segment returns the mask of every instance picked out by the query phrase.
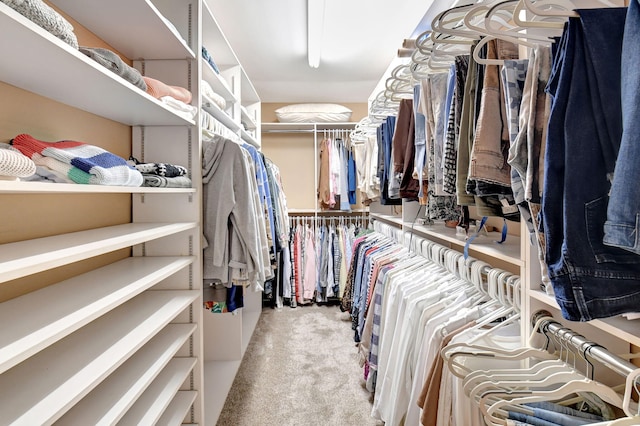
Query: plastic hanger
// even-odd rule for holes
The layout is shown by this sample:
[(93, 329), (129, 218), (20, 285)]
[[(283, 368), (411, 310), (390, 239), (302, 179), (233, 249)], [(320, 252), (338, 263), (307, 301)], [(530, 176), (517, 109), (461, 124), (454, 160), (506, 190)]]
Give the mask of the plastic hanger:
[[(521, 33), (525, 28), (517, 25), (513, 20), (516, 6), (519, 0), (505, 0), (489, 8), (484, 18), (483, 24), (487, 35), (501, 38), (504, 36), (510, 36), (519, 40), (527, 40), (545, 44), (552, 43), (548, 35), (543, 35), (531, 33)], [(505, 12), (509, 13), (509, 22), (505, 22), (503, 15), (496, 15)], [(496, 26), (496, 18), (500, 18), (497, 21), (500, 27)]]
[(470, 372), (465, 366), (457, 362), (457, 358), (470, 356), (509, 360), (524, 360), (530, 358), (542, 360), (553, 360), (557, 359), (556, 355), (540, 349), (532, 348), (520, 348), (513, 350), (508, 350), (464, 343), (457, 343), (446, 346), (441, 353), (451, 372), (458, 377), (463, 378)]
[[(487, 424), (494, 425), (506, 425), (506, 420), (495, 416), (496, 412), (506, 406), (516, 404), (523, 404), (531, 402), (549, 401), (558, 400), (578, 392), (592, 392), (596, 394), (606, 402), (615, 406), (622, 408), (623, 402), (622, 397), (610, 387), (595, 381), (585, 378), (578, 380), (573, 380), (553, 390), (549, 390), (533, 391), (529, 390), (503, 391), (495, 391), (491, 390), (484, 393), (480, 398), (480, 408)], [(500, 398), (500, 400), (489, 405), (487, 403), (489, 398)]]
[(508, 380), (502, 377), (495, 377), (489, 380), (478, 382), (469, 392), (469, 398), (475, 401), (479, 401), (479, 396), (487, 392), (491, 389), (497, 389), (506, 392), (516, 391), (524, 388), (535, 389), (546, 388), (573, 380), (582, 380), (585, 378), (583, 374), (566, 364), (564, 369), (558, 369), (542, 377), (538, 377), (532, 378), (524, 374), (516, 375), (509, 377), (513, 380)]
[[(541, 28), (563, 30), (566, 18), (558, 16), (543, 16), (535, 15), (530, 21), (523, 18), (527, 14), (531, 15), (531, 13), (527, 13), (523, 0), (519, 0), (514, 9), (513, 18), (516, 24), (524, 28)], [(574, 6), (569, 0), (539, 0), (539, 4), (543, 4), (564, 10), (572, 10)]]
[[(640, 378), (640, 367), (630, 373), (627, 377), (625, 383), (625, 390), (623, 398), (623, 411), (631, 418), (636, 421), (636, 425), (640, 424), (640, 408), (636, 404), (635, 413), (631, 407), (633, 390), (638, 395), (640, 395), (640, 391), (638, 388), (638, 381)], [(623, 423), (621, 418), (620, 425), (627, 424), (634, 424), (632, 423)]]
[[(479, 34), (469, 29), (462, 26), (464, 17), (469, 11), (478, 6), (474, 3), (469, 3), (471, 4), (462, 5), (447, 9), (437, 15), (432, 21), (431, 25), (433, 32), (431, 36), (432, 41), (436, 42), (436, 40), (440, 35), (449, 36), (457, 36), (467, 40), (467, 44), (479, 38)], [(449, 24), (453, 24), (456, 26), (452, 28), (444, 26)]]
[(526, 377), (532, 380), (542, 379), (552, 372), (563, 370), (566, 371), (569, 366), (563, 361), (559, 359), (541, 361), (528, 368), (517, 368), (486, 370), (475, 370), (468, 374), (463, 380), (463, 390), (465, 395), (469, 396), (472, 389), (482, 381), (492, 381), (496, 382), (500, 380), (517, 380)]

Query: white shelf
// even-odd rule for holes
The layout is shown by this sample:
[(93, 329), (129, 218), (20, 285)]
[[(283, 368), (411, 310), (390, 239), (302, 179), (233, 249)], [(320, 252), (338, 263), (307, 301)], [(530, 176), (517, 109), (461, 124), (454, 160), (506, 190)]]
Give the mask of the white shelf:
[(147, 291), (79, 330), (4, 373), (0, 377), (0, 423), (32, 425), (53, 422), (88, 393), (195, 300), (199, 297), (199, 291)]
[(256, 139), (245, 130), (242, 127), (240, 130), (242, 140), (257, 148), (260, 148), (260, 145)]
[(129, 0), (109, 0), (109, 7), (104, 7), (104, 3), (100, 0), (86, 0), (79, 2), (75, 0), (52, 0), (53, 4), (57, 6), (68, 14), (129, 59), (181, 59), (185, 58), (194, 59), (195, 55), (182, 38), (177, 37), (163, 19), (162, 13), (155, 7), (151, 1)]
[(216, 104), (211, 102), (209, 107), (204, 105), (202, 109), (212, 115), (215, 119), (221, 123), (231, 131), (235, 133), (239, 133), (241, 129), (241, 125), (235, 121), (227, 114), (219, 108)]
[[(111, 375), (55, 423), (62, 425), (111, 425), (116, 424), (161, 371), (170, 361), (196, 329), (196, 324), (169, 324)], [(183, 417), (178, 420), (183, 421)]]
[(237, 103), (238, 100), (227, 83), (222, 76), (215, 72), (211, 66), (206, 60), (202, 59), (203, 78), (208, 82), (215, 93), (221, 96), (229, 103)]
[(401, 228), (403, 223), (402, 221), (402, 217), (400, 216), (387, 215), (375, 213), (370, 213), (370, 217), (398, 227), (399, 228)]
[(344, 129), (354, 129), (357, 123), (353, 122), (320, 123), (290, 123), (270, 122), (272, 123), (262, 122), (261, 127), (263, 131), (270, 131), (274, 132), (281, 131), (304, 131)]
[(242, 68), (241, 77), (241, 81), (243, 104), (252, 104), (260, 102), (260, 99), (256, 90), (253, 84), (244, 70)]
[[(520, 257), (520, 236), (508, 235), (506, 241), (500, 244), (496, 243), (501, 239), (501, 234), (494, 232), (488, 234), (488, 236), (481, 235), (474, 239), (469, 246), (469, 252), (472, 257), (474, 253), (481, 253), (511, 264), (520, 267), (524, 265), (523, 261)], [(455, 229), (448, 228), (440, 224), (428, 226), (418, 225), (413, 225), (410, 223), (404, 223), (403, 231), (411, 231), (416, 235), (437, 238), (458, 247), (460, 249), (464, 248), (466, 242), (465, 237), (458, 236)]]
[[(196, 363), (196, 358), (174, 358), (138, 399), (135, 403), (121, 420), (120, 423), (124, 425), (152, 425), (156, 424), (170, 404), (181, 386)], [(178, 420), (180, 421), (184, 420), (184, 416)]]
[[(0, 304), (0, 323), (5, 324), (13, 323), (13, 327), (1, 327), (0, 332), (0, 372), (5, 371), (121, 304), (192, 263), (195, 258), (189, 257), (132, 257), (72, 278)], [(14, 320), (26, 311), (31, 313), (18, 322)]]
[(0, 282), (4, 282), (109, 252), (191, 229), (196, 227), (197, 223), (130, 223), (121, 225), (76, 232), (0, 245)]
[(185, 418), (197, 395), (197, 392), (193, 391), (178, 391), (174, 398), (169, 405), (160, 419), (156, 422), (156, 426), (173, 426), (182, 422)]
[(247, 125), (250, 130), (255, 130), (257, 127), (257, 125), (253, 118), (249, 114), (249, 112), (245, 109), (247, 108), (242, 107), (241, 110), (241, 116), (242, 120), (240, 121), (244, 121)]
[(0, 193), (28, 193), (32, 194), (47, 193), (121, 193), (164, 194), (187, 193), (195, 193), (195, 188), (166, 188), (144, 187), (111, 186), (101, 185), (92, 185), (64, 183), (31, 182), (9, 181), (0, 181)]
[[(628, 320), (621, 316), (593, 320), (585, 323), (590, 325), (609, 334), (632, 344), (640, 347), (640, 320)], [(539, 301), (558, 311), (560, 310), (559, 306), (555, 298), (539, 290), (529, 290), (529, 297)]]
[[(60, 40), (4, 4), (0, 2), (0, 28), (18, 42), (0, 44), (0, 51), (0, 74), (4, 82), (62, 103), (128, 125), (195, 125), (193, 121), (180, 117), (159, 101)], [(102, 17), (102, 13), (94, 13), (96, 17)], [(25, 50), (31, 54), (25, 55)]]
[(226, 36), (222, 32), (207, 2), (208, 1), (202, 1), (202, 44), (207, 50), (222, 73), (224, 67), (239, 65), (239, 60), (231, 48)]

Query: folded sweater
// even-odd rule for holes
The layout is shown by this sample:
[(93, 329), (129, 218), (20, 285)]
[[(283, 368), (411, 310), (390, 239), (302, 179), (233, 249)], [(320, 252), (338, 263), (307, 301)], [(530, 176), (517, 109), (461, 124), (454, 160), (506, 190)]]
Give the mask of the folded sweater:
[(124, 159), (99, 147), (80, 142), (66, 140), (58, 142), (47, 142), (38, 140), (27, 134), (20, 134), (10, 141), (12, 145), (34, 161), (38, 165), (42, 165), (61, 172), (77, 183), (123, 186), (142, 186), (143, 178), (140, 172), (128, 165)]

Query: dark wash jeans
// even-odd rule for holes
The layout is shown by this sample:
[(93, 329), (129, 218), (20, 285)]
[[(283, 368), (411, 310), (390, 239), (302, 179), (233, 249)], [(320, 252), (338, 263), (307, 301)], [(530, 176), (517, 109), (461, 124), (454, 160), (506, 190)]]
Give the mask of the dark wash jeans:
[(552, 105), (548, 128), (542, 210), (543, 227), (547, 242), (546, 257), (549, 275), (563, 316), (569, 320), (584, 321), (640, 310), (640, 262), (637, 256), (623, 249), (604, 245), (603, 241), (609, 189), (622, 134), (621, 84), (620, 80), (622, 43), (626, 12), (625, 8), (600, 9), (578, 10), (580, 17), (569, 19), (556, 54), (547, 91), (552, 97)]
[(640, 254), (640, 128), (637, 123), (640, 112), (640, 6), (637, 0), (631, 0), (627, 13), (622, 50), (622, 71), (621, 79), (623, 90), (621, 95), (623, 132), (621, 144), (615, 168), (615, 172), (610, 196), (604, 240), (605, 244), (623, 248), (636, 254)]

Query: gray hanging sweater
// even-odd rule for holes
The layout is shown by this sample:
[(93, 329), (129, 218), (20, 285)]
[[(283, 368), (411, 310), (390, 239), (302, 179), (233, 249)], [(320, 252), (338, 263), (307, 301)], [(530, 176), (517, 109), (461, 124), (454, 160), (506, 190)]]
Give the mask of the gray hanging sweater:
[(232, 277), (247, 276), (251, 282), (264, 282), (264, 276), (260, 238), (258, 234), (257, 216), (255, 212), (249, 166), (239, 145), (221, 136), (216, 136), (213, 141), (203, 141), (203, 231), (205, 239), (203, 278), (218, 280), (228, 286), (232, 285)]

